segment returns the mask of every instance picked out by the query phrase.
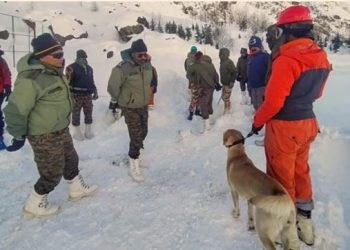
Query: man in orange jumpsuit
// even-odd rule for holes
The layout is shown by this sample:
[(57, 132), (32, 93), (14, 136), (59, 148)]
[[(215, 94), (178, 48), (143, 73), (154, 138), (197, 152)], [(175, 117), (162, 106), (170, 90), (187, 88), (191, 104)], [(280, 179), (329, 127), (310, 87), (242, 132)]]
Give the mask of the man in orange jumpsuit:
[(318, 124), (313, 109), (313, 102), (321, 96), (324, 85), (331, 70), (326, 53), (314, 42), (311, 31), (313, 27), (310, 9), (304, 6), (300, 5), (287, 8), (279, 14), (276, 26), (275, 34), (279, 41), (279, 49), (273, 60), (271, 76), (267, 84), (264, 101), (255, 114), (252, 130), (256, 135), (266, 123), (265, 150), (267, 166), (267, 174), (279, 181), (288, 192), (296, 204), (298, 234), (300, 239), (309, 245), (314, 245), (314, 229), (311, 217), (311, 211), (314, 206), (312, 196), (312, 187), (308, 162), (309, 149), (319, 130)]

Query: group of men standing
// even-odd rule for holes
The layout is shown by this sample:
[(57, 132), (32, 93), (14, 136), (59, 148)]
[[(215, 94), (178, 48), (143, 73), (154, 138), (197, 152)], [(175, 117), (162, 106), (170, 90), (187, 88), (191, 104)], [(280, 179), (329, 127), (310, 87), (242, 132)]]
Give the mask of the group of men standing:
[[(223, 48), (219, 50), (220, 64), (220, 78), (209, 56), (204, 55), (193, 45), (185, 63), (186, 74), (191, 92), (188, 120), (192, 120), (194, 113), (203, 117), (205, 131), (210, 129), (209, 116), (213, 114), (213, 92), (222, 90), (221, 98), (224, 102), (224, 112), (228, 112), (231, 107), (230, 97), (235, 80), (239, 81), (242, 94), (242, 104), (249, 103), (247, 91), (255, 110), (254, 121), (251, 128), (251, 133), (258, 134), (266, 123), (266, 133), (264, 142), (267, 165), (267, 173), (282, 184), (296, 204), (298, 233), (301, 240), (310, 245), (314, 244), (314, 231), (310, 213), (313, 208), (312, 189), (308, 159), (310, 145), (320, 130), (311, 104), (321, 96), (324, 85), (331, 70), (326, 54), (314, 41), (312, 33), (313, 25), (309, 8), (299, 5), (287, 8), (279, 14), (277, 23), (268, 28), (267, 41), (272, 52), (271, 56), (263, 51), (261, 39), (253, 35), (249, 41), (249, 56), (247, 49), (243, 48), (236, 68), (230, 57), (229, 49)], [(12, 144), (7, 147), (3, 143), (3, 125), (2, 112), (0, 119), (0, 147), (6, 147), (9, 152), (21, 149), (27, 138), (34, 152), (34, 157), (40, 176), (24, 207), (24, 211), (36, 216), (44, 216), (56, 213), (60, 207), (48, 203), (47, 196), (58, 184), (63, 176), (68, 183), (70, 199), (77, 199), (90, 195), (98, 189), (96, 185), (88, 186), (79, 173), (78, 165), (79, 159), (69, 132), (71, 110), (73, 110), (73, 120), (74, 136), (78, 139), (94, 137), (91, 130), (92, 116), (92, 100), (99, 98), (94, 81), (92, 68), (88, 65), (86, 51), (78, 50), (76, 62), (67, 67), (66, 74), (68, 78), (63, 74), (64, 64), (64, 54), (61, 45), (56, 42), (50, 34), (45, 33), (32, 40), (33, 51), (19, 60), (17, 68), (18, 73), (12, 94), (9, 72), (1, 71), (0, 105), (4, 99), (8, 99), (8, 103), (4, 110), (8, 132), (13, 136)], [(144, 142), (148, 132), (148, 107), (150, 96), (156, 92), (156, 88), (150, 88), (155, 75), (145, 43), (140, 39), (132, 43), (131, 48), (121, 52), (123, 61), (113, 68), (108, 83), (108, 92), (111, 96), (109, 107), (109, 115), (116, 121), (123, 115), (128, 128), (130, 140), (128, 156), (131, 174), (134, 180), (140, 182), (144, 180), (140, 167)], [(85, 132), (83, 136), (79, 128), (80, 122), (80, 111), (83, 107), (85, 117)]]
[[(47, 32), (33, 39), (31, 43), (33, 51), (20, 59), (17, 65), (18, 74), (11, 94), (11, 79), (8, 67), (2, 67), (8, 70), (1, 73), (1, 103), (4, 98), (9, 100), (4, 110), (7, 132), (13, 136), (11, 145), (6, 146), (2, 138), (4, 125), (2, 113), (0, 119), (1, 136), (0, 145), (9, 152), (17, 151), (24, 146), (26, 139), (31, 145), (39, 174), (39, 178), (36, 183), (24, 206), (23, 211), (32, 216), (48, 216), (59, 212), (59, 206), (48, 202), (48, 195), (59, 183), (62, 177), (66, 180), (69, 188), (69, 199), (76, 200), (94, 193), (98, 189), (97, 185), (88, 186), (79, 172), (79, 157), (74, 147), (72, 138), (69, 130), (70, 119), (72, 116), (73, 136), (76, 140), (90, 139), (94, 136), (91, 130), (93, 105), (92, 101), (98, 98), (97, 88), (94, 82), (93, 70), (87, 61), (87, 53), (83, 50), (78, 50), (75, 62), (68, 66), (64, 75), (64, 52), (60, 44)], [(148, 107), (151, 97), (157, 90), (157, 78), (155, 70), (150, 63), (150, 57), (147, 53), (147, 48), (142, 39), (132, 42), (131, 48), (123, 52), (123, 61), (113, 68), (108, 84), (108, 91), (111, 96), (109, 111), (115, 122), (122, 114), (128, 127), (130, 139), (129, 151), (131, 175), (135, 181), (139, 182), (144, 180), (139, 168), (140, 154), (143, 148), (143, 142), (148, 132)], [(80, 132), (80, 115), (82, 108), (84, 113), (85, 133)], [(2, 64), (6, 62), (0, 58)]]
[(192, 46), (188, 54), (184, 64), (187, 78), (189, 82), (188, 86), (190, 90), (191, 99), (189, 107), (189, 113), (187, 119), (192, 120), (194, 115), (198, 115), (202, 117), (204, 122), (204, 130), (210, 130), (209, 115), (213, 114), (212, 102), (214, 89), (218, 91), (222, 90), (221, 97), (224, 103), (224, 114), (230, 113), (231, 107), (231, 96), (235, 81), (239, 81), (241, 93), (241, 104), (252, 104), (256, 111), (263, 101), (263, 95), (267, 81), (267, 76), (270, 63), (270, 56), (263, 48), (261, 39), (256, 36), (252, 36), (249, 41), (249, 54), (246, 48), (241, 48), (240, 56), (237, 62), (237, 68), (230, 58), (230, 51), (227, 47), (219, 49), (220, 66), (219, 70), (220, 76), (218, 75), (210, 57), (197, 50), (197, 46)]

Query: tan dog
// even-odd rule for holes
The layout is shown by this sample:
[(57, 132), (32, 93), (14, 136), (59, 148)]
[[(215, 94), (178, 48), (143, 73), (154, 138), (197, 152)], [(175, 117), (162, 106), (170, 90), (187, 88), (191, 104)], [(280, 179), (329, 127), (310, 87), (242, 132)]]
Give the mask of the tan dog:
[(297, 235), (296, 222), (296, 215), (295, 206), (292, 200), (282, 185), (255, 167), (252, 161), (247, 157), (244, 147), (244, 138), (240, 132), (233, 129), (228, 129), (223, 136), (223, 144), (228, 148), (227, 169), (227, 176), (234, 204), (233, 215), (236, 219), (240, 215), (239, 202), (239, 194), (248, 200), (248, 224), (249, 230), (254, 230), (253, 205), (255, 206), (255, 226), (260, 239), (263, 245), (265, 250), (276, 250), (275, 243), (278, 237), (281, 236), (283, 249), (288, 250), (293, 250), (300, 249), (299, 240)]

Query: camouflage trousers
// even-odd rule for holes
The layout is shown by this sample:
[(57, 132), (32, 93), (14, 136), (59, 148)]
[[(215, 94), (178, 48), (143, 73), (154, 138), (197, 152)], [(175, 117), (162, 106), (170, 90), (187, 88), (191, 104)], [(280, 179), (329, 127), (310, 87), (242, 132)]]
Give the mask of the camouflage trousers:
[(5, 126), (3, 114), (2, 109), (2, 104), (5, 98), (4, 94), (2, 93), (0, 93), (0, 138), (3, 135), (4, 131), (4, 126)]
[(189, 111), (194, 113), (199, 104), (198, 105), (198, 101), (202, 91), (202, 88), (199, 87), (199, 85), (191, 84), (190, 83), (191, 97), (189, 108)]
[(232, 91), (232, 87), (231, 87), (227, 85), (223, 85), (221, 97), (225, 104), (225, 106), (230, 106), (231, 103), (230, 100), (231, 95)]
[(92, 96), (89, 94), (85, 95), (73, 94), (74, 102), (72, 114), (72, 125), (75, 126), (79, 126), (80, 124), (80, 119), (81, 109), (83, 109), (84, 116), (84, 120), (85, 124), (92, 124), (92, 115), (93, 109)]
[(74, 147), (72, 139), (68, 128), (67, 128), (51, 133), (42, 135), (28, 136), (28, 140), (34, 152), (34, 157), (40, 177), (34, 186), (36, 192), (41, 195), (51, 192), (59, 183), (62, 177), (67, 180), (71, 180), (79, 174), (78, 164), (79, 160), (77, 153)]
[(128, 128), (129, 136), (130, 140), (129, 147), (129, 152), (128, 154), (130, 158), (135, 159), (139, 157), (140, 153), (140, 149), (144, 147), (143, 144), (148, 132), (148, 107), (146, 106), (141, 108), (128, 108), (122, 107), (122, 113), (125, 118), (125, 122)]
[(200, 113), (203, 119), (208, 119), (209, 117), (209, 115), (213, 114), (213, 109), (212, 105), (213, 99), (213, 95), (214, 89), (212, 88), (201, 88), (199, 97), (198, 104), (200, 111)]

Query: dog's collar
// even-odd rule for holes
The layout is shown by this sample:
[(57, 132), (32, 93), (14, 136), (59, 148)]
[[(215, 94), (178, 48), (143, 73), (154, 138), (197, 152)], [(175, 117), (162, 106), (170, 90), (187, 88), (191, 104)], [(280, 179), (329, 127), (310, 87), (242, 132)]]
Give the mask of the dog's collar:
[(240, 144), (244, 144), (245, 142), (245, 138), (242, 138), (242, 139), (235, 141), (231, 144), (229, 145), (225, 145), (225, 147), (229, 148), (235, 145)]

